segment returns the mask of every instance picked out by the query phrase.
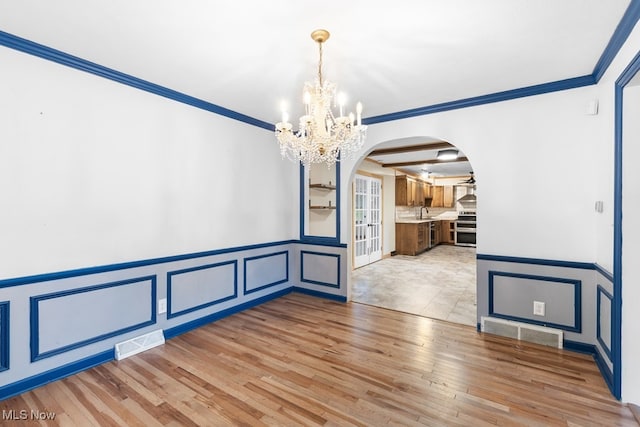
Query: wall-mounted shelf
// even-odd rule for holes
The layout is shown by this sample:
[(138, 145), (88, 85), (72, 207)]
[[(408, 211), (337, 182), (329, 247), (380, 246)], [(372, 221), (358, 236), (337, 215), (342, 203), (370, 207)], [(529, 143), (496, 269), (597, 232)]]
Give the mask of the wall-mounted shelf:
[(338, 220), (337, 216), (338, 208), (338, 194), (340, 190), (337, 184), (339, 180), (338, 170), (335, 164), (329, 167), (323, 164), (312, 164), (309, 168), (305, 168), (306, 176), (304, 176), (306, 205), (304, 210), (306, 211), (305, 220), (307, 224), (305, 228), (304, 235), (318, 237), (336, 238), (338, 231)]
[(335, 210), (336, 208), (336, 206), (314, 206), (310, 205), (309, 208), (309, 209), (314, 210)]
[(309, 184), (309, 188), (319, 189), (326, 190), (335, 190), (337, 186), (329, 184), (316, 183), (314, 184)]

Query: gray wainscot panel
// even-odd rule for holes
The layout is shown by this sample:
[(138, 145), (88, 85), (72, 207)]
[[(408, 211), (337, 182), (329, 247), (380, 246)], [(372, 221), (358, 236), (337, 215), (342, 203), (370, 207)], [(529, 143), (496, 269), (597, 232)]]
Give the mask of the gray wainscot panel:
[(613, 333), (613, 283), (606, 277), (599, 275), (598, 279), (596, 305), (597, 309), (596, 322), (597, 320), (596, 344), (604, 362), (611, 371), (613, 367), (612, 359), (613, 345), (612, 337)]
[(341, 283), (340, 280), (341, 273), (340, 268), (340, 254), (302, 250), (300, 254), (300, 264), (301, 262), (300, 279), (301, 282), (333, 288), (340, 288)]
[(597, 339), (610, 360), (611, 354), (611, 332), (612, 306), (613, 296), (602, 287), (598, 286), (597, 306), (598, 312), (597, 317), (598, 321), (597, 328)]
[(222, 262), (167, 272), (167, 317), (171, 318), (220, 303), (238, 297), (237, 286), (238, 275), (237, 268), (237, 260)]
[(244, 283), (243, 290), (245, 295), (283, 283), (289, 282), (289, 251), (280, 251), (246, 258), (244, 258)]
[[(582, 284), (580, 280), (556, 277), (495, 271), (489, 271), (489, 315), (544, 325), (574, 332), (581, 332), (581, 290)], [(545, 314), (541, 316), (532, 314), (534, 301), (545, 303)]]
[[(149, 276), (116, 282), (96, 285), (30, 297), (31, 335), (31, 360), (33, 361), (65, 352), (155, 323), (156, 276)], [(123, 305), (123, 301), (137, 301), (135, 310)]]

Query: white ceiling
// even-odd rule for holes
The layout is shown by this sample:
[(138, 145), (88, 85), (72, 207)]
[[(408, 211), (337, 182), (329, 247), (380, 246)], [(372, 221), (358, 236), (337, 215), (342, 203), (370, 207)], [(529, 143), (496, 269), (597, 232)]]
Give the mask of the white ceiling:
[[(429, 137), (413, 137), (394, 140), (379, 144), (367, 158), (385, 167), (389, 167), (396, 174), (406, 173), (424, 178), (434, 178), (451, 176), (468, 177), (473, 170), (470, 162), (465, 160), (465, 154), (454, 146), (446, 147), (438, 147), (446, 142)], [(437, 156), (440, 149), (453, 148), (458, 150), (458, 159), (451, 161), (438, 161)], [(412, 147), (412, 151), (384, 154), (385, 150), (398, 148), (408, 149)]]
[(317, 46), (310, 38), (311, 31), (323, 27), (332, 33), (324, 48), (324, 76), (352, 97), (351, 105), (360, 100), (364, 105), (365, 118), (456, 100), (591, 74), (630, 2), (625, 0), (398, 0), (392, 3), (364, 1), (243, 0), (225, 1), (201, 0), (0, 0), (0, 30), (47, 46), (270, 123), (279, 121), (282, 100), (287, 100), (293, 118), (301, 113), (301, 92), (304, 81), (315, 78), (318, 56)]

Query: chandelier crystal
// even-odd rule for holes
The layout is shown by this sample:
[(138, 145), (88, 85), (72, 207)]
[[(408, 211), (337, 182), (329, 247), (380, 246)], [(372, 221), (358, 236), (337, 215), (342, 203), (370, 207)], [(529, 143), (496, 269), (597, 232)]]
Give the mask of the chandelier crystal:
[[(316, 30), (311, 35), (312, 39), (318, 43), (319, 49), (318, 75), (314, 82), (306, 82), (303, 89), (303, 100), (305, 107), (305, 114), (299, 118), (299, 130), (295, 132), (289, 120), (287, 112), (283, 110), (282, 121), (276, 124), (275, 134), (280, 146), (282, 156), (294, 161), (299, 161), (307, 167), (313, 163), (325, 163), (330, 166), (341, 159), (349, 158), (362, 147), (365, 139), (367, 126), (362, 126), (362, 104), (358, 102), (356, 109), (356, 117), (352, 112), (348, 116), (344, 116), (344, 97), (336, 94), (336, 84), (323, 79), (322, 72), (322, 45), (329, 37), (329, 32), (325, 30)], [(339, 116), (335, 117), (332, 109), (337, 103), (339, 107)]]

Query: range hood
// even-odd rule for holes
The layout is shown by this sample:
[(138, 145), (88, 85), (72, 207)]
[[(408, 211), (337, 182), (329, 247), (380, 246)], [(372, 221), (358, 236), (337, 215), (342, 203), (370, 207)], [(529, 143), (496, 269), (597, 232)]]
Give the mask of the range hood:
[(467, 194), (465, 195), (459, 199), (458, 198), (458, 202), (464, 202), (468, 203), (472, 202), (476, 202), (476, 195), (474, 194)]
[[(476, 202), (476, 196), (474, 190), (476, 190), (472, 187), (467, 187), (466, 192), (467, 193), (460, 198), (456, 201), (464, 205), (465, 204), (475, 204)], [(460, 189), (460, 187), (457, 188)]]

